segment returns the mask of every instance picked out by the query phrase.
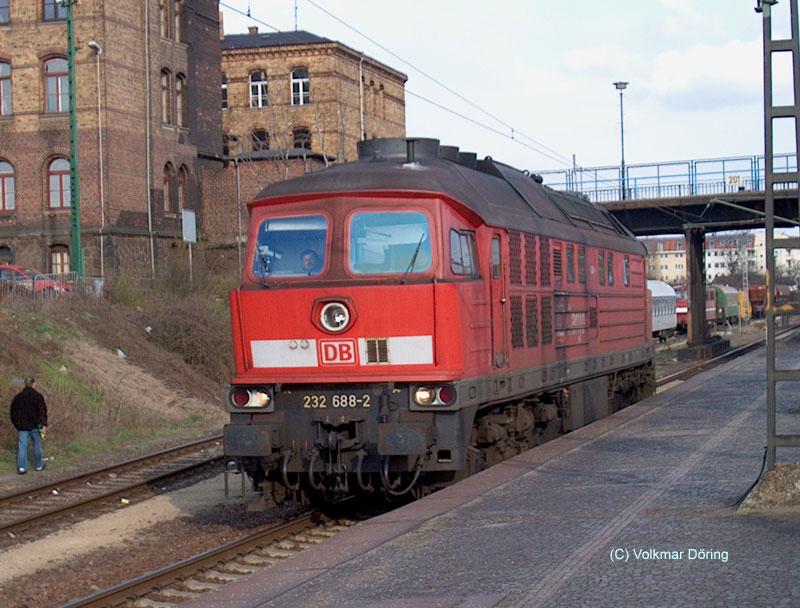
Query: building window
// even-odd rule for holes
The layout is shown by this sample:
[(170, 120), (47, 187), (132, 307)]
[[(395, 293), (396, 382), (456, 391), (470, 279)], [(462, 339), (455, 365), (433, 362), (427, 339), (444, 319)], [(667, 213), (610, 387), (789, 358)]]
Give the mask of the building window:
[(172, 124), (172, 112), (171, 95), (170, 93), (171, 89), (170, 85), (171, 75), (168, 70), (161, 70), (161, 94), (162, 116), (162, 122), (165, 124)]
[(614, 286), (614, 269), (613, 254), (608, 252), (607, 257), (607, 278), (608, 286)]
[(251, 136), (252, 150), (254, 151), (265, 150), (269, 150), (269, 136), (267, 131), (263, 129), (256, 129), (251, 132)]
[(163, 182), (163, 209), (165, 214), (173, 214), (175, 209), (175, 173), (172, 164), (168, 162), (164, 167)]
[(70, 207), (70, 166), (68, 160), (64, 158), (55, 158), (49, 165), (48, 170), (49, 192), (49, 209), (64, 209)]
[(182, 0), (176, 0), (174, 3), (174, 20), (174, 38), (176, 42), (183, 42), (183, 22), (184, 4)]
[(14, 168), (10, 163), (0, 160), (0, 211), (13, 211), (15, 208), (15, 193)]
[(50, 272), (56, 274), (65, 274), (70, 272), (70, 262), (69, 251), (67, 247), (63, 245), (54, 245), (50, 247)]
[(250, 74), (250, 108), (256, 108), (268, 106), (268, 91), (267, 76), (264, 71), (255, 71)]
[(9, 0), (0, 0), (0, 24), (8, 24), (10, 21)]
[(160, 33), (163, 38), (171, 38), (169, 12), (169, 8), (166, 0), (159, 0), (159, 25)]
[(46, 112), (51, 113), (65, 112), (69, 111), (68, 68), (68, 63), (66, 59), (58, 57), (47, 60), (44, 65), (45, 77), (46, 107)]
[(305, 105), (310, 103), (310, 88), (308, 70), (305, 68), (297, 68), (291, 72), (292, 105)]
[[(12, 114), (11, 80), (11, 67), (10, 63), (0, 61), (0, 116), (7, 116)], [(2, 14), (2, 10), (0, 7), (0, 15)]]
[(60, 0), (44, 0), (43, 5), (43, 17), (44, 21), (51, 21), (66, 20), (67, 16), (67, 7), (61, 4)]
[(185, 78), (181, 73), (176, 76), (175, 88), (176, 104), (176, 122), (178, 126), (186, 127), (186, 117), (187, 119), (186, 104)]
[(226, 75), (223, 73), (221, 77), (221, 95), (222, 109), (228, 109), (228, 84)]
[(311, 149), (311, 134), (309, 129), (304, 127), (300, 127), (293, 130), (293, 147), (301, 149)]
[(178, 189), (178, 210), (187, 208), (187, 203), (186, 198), (188, 179), (188, 171), (185, 165), (181, 165), (178, 174), (178, 181), (177, 185)]

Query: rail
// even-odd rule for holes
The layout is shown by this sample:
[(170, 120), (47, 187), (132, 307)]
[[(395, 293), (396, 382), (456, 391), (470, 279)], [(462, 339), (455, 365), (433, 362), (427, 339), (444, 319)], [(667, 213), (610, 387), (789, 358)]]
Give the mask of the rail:
[(142, 456), (75, 476), (63, 477), (17, 493), (0, 496), (0, 532), (19, 532), (32, 524), (119, 496), (123, 496), (151, 484), (222, 460), (221, 434)]

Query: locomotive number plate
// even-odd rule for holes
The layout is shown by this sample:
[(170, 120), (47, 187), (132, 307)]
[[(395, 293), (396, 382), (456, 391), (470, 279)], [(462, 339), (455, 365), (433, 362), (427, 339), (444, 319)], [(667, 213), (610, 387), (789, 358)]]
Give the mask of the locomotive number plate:
[(341, 393), (343, 394), (312, 394), (303, 396), (303, 409), (325, 409), (330, 408), (341, 409), (358, 408), (356, 407), (367, 408), (371, 407), (371, 396), (365, 393), (361, 394)]

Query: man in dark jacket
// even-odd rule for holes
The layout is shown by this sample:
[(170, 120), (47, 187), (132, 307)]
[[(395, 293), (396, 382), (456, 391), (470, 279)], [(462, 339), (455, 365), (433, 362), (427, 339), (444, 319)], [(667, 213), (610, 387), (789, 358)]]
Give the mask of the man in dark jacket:
[(44, 468), (42, 456), (40, 431), (45, 432), (47, 425), (47, 410), (44, 398), (35, 388), (35, 379), (29, 376), (25, 381), (25, 388), (13, 398), (11, 405), (10, 414), (12, 423), (17, 430), (19, 435), (17, 461), (19, 475), (27, 473), (27, 455), (29, 440), (33, 443), (35, 470), (41, 472)]

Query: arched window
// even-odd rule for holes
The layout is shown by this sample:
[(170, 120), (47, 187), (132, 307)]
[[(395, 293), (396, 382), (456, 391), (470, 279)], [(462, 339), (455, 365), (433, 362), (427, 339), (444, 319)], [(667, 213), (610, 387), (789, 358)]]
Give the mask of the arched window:
[(56, 274), (65, 274), (70, 272), (70, 262), (69, 249), (64, 245), (52, 245), (49, 250), (50, 256), (50, 272)]
[(250, 76), (250, 107), (253, 108), (265, 107), (268, 103), (268, 93), (267, 76), (265, 72), (259, 70), (251, 73)]
[(13, 263), (13, 252), (9, 246), (4, 245), (0, 247), (0, 263), (9, 264)]
[(64, 158), (56, 158), (50, 162), (48, 169), (49, 195), (49, 201), (48, 205), (50, 209), (62, 209), (69, 208), (71, 204), (70, 199), (71, 194), (70, 189), (70, 166), (68, 160)]
[(305, 68), (296, 68), (291, 73), (292, 105), (305, 105), (310, 103), (310, 87), (308, 70)]
[(183, 42), (183, 20), (184, 6), (183, 0), (175, 0), (173, 9), (174, 13), (174, 38), (176, 42)]
[[(11, 75), (11, 64), (4, 61), (0, 61), (0, 116), (12, 115)], [(2, 10), (0, 7), (0, 15), (2, 14)], [(0, 4), (4, 1), (0, 0)]]
[(181, 165), (178, 174), (178, 206), (177, 210), (187, 208), (187, 198), (188, 176), (188, 171), (185, 165)]
[(45, 61), (44, 68), (46, 103), (46, 112), (50, 113), (65, 112), (69, 111), (68, 78), (68, 63), (65, 58), (57, 57)]
[(252, 150), (254, 151), (265, 150), (269, 150), (269, 136), (267, 131), (263, 129), (256, 129), (251, 132), (251, 136)]
[(173, 120), (171, 98), (171, 85), (170, 87), (171, 73), (165, 69), (161, 71), (161, 77), (160, 81), (161, 91), (162, 123), (167, 124), (172, 124)]
[(172, 164), (168, 162), (164, 167), (163, 184), (163, 196), (164, 194), (163, 205), (164, 213), (169, 214), (174, 213), (175, 205), (175, 173)]
[(0, 160), (0, 211), (13, 211), (15, 208), (15, 189), (14, 168), (10, 163)]
[(166, 38), (171, 38), (169, 11), (167, 0), (159, 0), (159, 28), (161, 37)]
[(306, 149), (311, 150), (311, 134), (309, 129), (305, 127), (298, 127), (293, 130), (293, 147), (296, 148)]
[(223, 73), (221, 77), (221, 100), (223, 109), (227, 109), (228, 105), (228, 83), (226, 75)]
[(176, 122), (178, 126), (185, 127), (187, 115), (186, 108), (185, 76), (179, 73), (176, 77), (175, 87), (176, 103)]
[(65, 20), (67, 17), (67, 8), (61, 4), (60, 0), (43, 0), (43, 21), (52, 21)]

